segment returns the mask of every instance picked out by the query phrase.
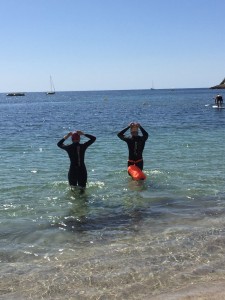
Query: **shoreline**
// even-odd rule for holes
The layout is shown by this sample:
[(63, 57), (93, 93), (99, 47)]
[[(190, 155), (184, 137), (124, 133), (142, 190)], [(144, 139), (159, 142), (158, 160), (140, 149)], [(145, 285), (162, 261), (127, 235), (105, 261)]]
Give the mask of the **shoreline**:
[[(214, 281), (216, 282), (207, 283), (207, 282), (203, 283), (190, 285), (171, 292), (165, 292), (161, 294), (155, 296), (151, 295), (137, 294), (130, 295), (126, 294), (126, 299), (148, 300), (207, 300), (225, 300), (225, 281)], [(30, 297), (30, 293), (21, 293), (17, 291), (7, 293), (6, 290), (4, 294), (0, 293), (0, 298), (6, 300), (21, 300), (27, 298), (25, 297)], [(53, 293), (54, 299), (61, 299), (61, 293), (57, 294)], [(40, 295), (33, 294), (31, 299), (39, 299)], [(43, 297), (43, 299), (49, 300), (53, 298), (49, 293), (49, 296)], [(84, 294), (82, 299), (89, 299), (89, 295)], [(77, 295), (76, 293), (71, 297), (76, 297)], [(112, 299), (111, 295), (108, 299)], [(125, 299), (123, 297), (120, 299)]]
[(158, 295), (151, 298), (148, 297), (148, 299), (157, 300), (166, 300), (164, 299), (171, 300), (224, 300), (225, 298), (225, 281), (219, 280), (221, 281), (217, 281), (209, 283), (208, 282), (190, 285), (187, 286), (175, 291)]

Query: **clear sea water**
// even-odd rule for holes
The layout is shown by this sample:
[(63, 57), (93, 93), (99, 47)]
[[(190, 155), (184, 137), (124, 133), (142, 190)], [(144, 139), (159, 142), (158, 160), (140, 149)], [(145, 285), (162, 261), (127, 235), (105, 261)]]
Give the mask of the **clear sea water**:
[[(195, 283), (225, 279), (225, 140), (224, 136), (225, 120), (225, 109), (213, 109), (215, 91), (207, 89), (179, 89), (175, 90), (147, 90), (83, 92), (58, 92), (50, 97), (42, 93), (28, 93), (23, 97), (8, 97), (0, 93), (1, 124), (0, 179), (0, 299), (154, 299), (155, 295)], [(88, 186), (84, 195), (70, 191), (67, 181), (69, 161), (66, 153), (57, 147), (57, 143), (68, 131), (79, 130), (95, 135), (98, 139), (86, 151), (86, 164), (88, 171)], [(144, 182), (133, 182), (127, 174), (127, 145), (117, 138), (117, 133), (132, 121), (138, 122), (150, 133), (144, 152), (144, 169), (148, 179)]]

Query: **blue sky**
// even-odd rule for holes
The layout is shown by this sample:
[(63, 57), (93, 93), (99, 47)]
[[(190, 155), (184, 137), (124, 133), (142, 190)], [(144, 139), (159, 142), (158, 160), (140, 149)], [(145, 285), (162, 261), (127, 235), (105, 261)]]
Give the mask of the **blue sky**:
[(224, 30), (225, 0), (85, 0), (0, 0), (0, 36), (1, 40), (0, 53), (0, 92), (32, 92), (45, 91), (49, 89), (49, 78), (51, 74), (57, 91), (133, 89), (146, 89), (151, 88), (153, 82), (154, 88), (183, 88), (208, 87), (219, 83), (225, 76), (225, 64), (224, 60), (225, 46)]

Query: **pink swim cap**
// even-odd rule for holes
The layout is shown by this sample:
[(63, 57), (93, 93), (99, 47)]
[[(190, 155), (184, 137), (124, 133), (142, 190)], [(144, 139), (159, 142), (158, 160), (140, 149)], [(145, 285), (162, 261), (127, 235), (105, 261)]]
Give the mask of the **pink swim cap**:
[(72, 139), (72, 141), (80, 141), (80, 135), (76, 132), (74, 132), (71, 137)]

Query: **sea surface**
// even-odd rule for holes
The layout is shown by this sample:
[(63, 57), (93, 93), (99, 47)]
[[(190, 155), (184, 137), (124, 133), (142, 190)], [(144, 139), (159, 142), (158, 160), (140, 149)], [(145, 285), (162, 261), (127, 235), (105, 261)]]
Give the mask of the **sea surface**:
[[(116, 91), (62, 92), (48, 96), (44, 93), (28, 93), (23, 97), (9, 97), (0, 93), (0, 125), (1, 129), (0, 170), (0, 299), (142, 299), (154, 299), (155, 296), (193, 284), (210, 282), (225, 279), (225, 109), (213, 109), (215, 91), (208, 89), (177, 89), (173, 90), (138, 90)], [(57, 143), (67, 132), (81, 130), (97, 137), (96, 142), (87, 149), (85, 160), (88, 172), (88, 183), (85, 195), (69, 189), (67, 179), (69, 161), (67, 153), (57, 147)], [(149, 134), (144, 151), (144, 170), (147, 176), (147, 181), (135, 182), (127, 175), (127, 145), (117, 137), (117, 133), (131, 122), (139, 122)], [(81, 142), (85, 142), (86, 138), (82, 137)]]

